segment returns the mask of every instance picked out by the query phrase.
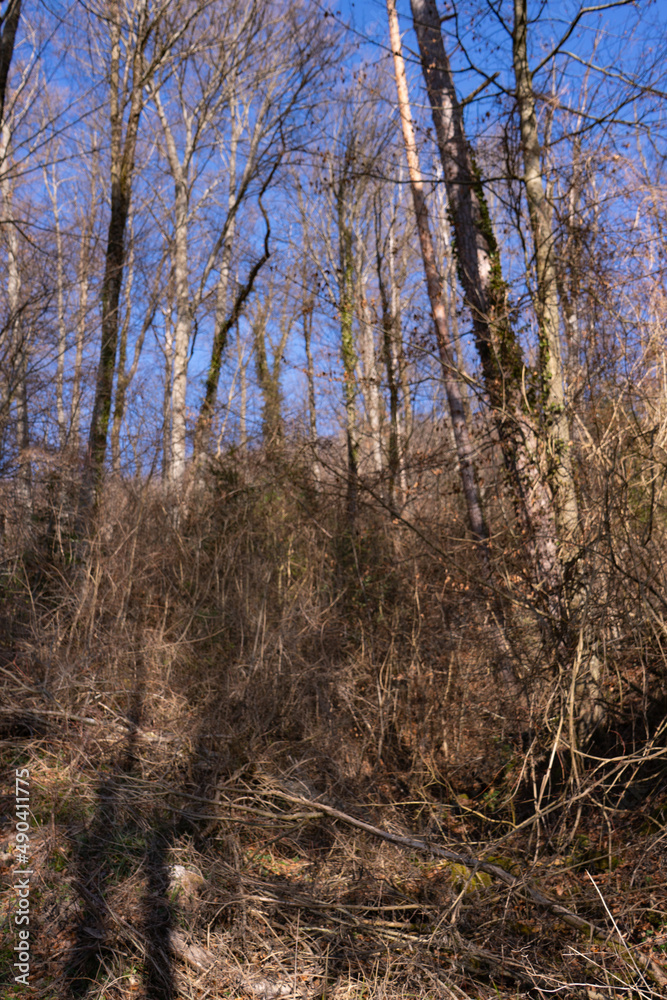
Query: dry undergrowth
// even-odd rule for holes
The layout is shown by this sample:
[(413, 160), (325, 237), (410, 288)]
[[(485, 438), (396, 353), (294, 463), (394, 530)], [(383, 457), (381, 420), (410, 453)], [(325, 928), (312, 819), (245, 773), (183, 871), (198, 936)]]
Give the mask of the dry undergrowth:
[[(11, 777), (16, 766), (30, 769), (33, 948), (31, 994), (44, 1000), (207, 997), (448, 998), (479, 1000), (494, 997), (662, 998), (667, 990), (667, 800), (664, 735), (658, 700), (646, 702), (641, 671), (658, 670), (645, 642), (634, 674), (629, 643), (621, 644), (602, 687), (612, 722), (583, 755), (568, 741), (567, 701), (538, 697), (542, 677), (527, 643), (516, 668), (524, 686), (509, 689), (484, 601), (428, 553), (430, 572), (403, 537), (389, 538), (371, 524), (355, 551), (355, 587), (345, 579), (347, 554), (336, 549), (323, 511), (302, 519), (281, 494), (232, 485), (219, 503), (177, 523), (155, 497), (114, 497), (103, 534), (84, 550), (62, 532), (5, 566), (6, 655), (0, 664), (2, 759), (7, 794), (0, 807), (0, 859), (3, 881), (11, 877), (13, 861)], [(11, 893), (2, 904), (0, 955), (10, 998), (13, 938)], [(568, 912), (598, 927), (598, 934), (568, 926)], [(410, 843), (394, 843), (351, 822), (362, 822)], [(614, 692), (621, 666), (624, 680), (619, 703)]]

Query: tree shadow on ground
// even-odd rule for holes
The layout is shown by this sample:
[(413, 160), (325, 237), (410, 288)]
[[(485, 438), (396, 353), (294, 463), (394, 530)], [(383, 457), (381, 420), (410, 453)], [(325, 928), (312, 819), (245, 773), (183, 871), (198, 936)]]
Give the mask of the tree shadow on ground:
[[(146, 966), (146, 996), (158, 1000), (174, 1000), (176, 995), (169, 941), (172, 917), (168, 896), (169, 876), (167, 862), (169, 839), (158, 829), (154, 829), (132, 801), (130, 790), (137, 771), (137, 740), (143, 697), (139, 690), (134, 696), (132, 707), (127, 717), (129, 731), (108, 771), (98, 782), (95, 815), (74, 849), (75, 886), (81, 906), (76, 932), (76, 939), (65, 960), (64, 972), (70, 997), (79, 1000), (87, 995), (93, 986), (110, 977), (113, 958), (112, 935), (121, 937), (143, 952)], [(110, 901), (115, 885), (134, 870), (145, 878), (147, 890), (143, 893), (140, 936), (133, 931), (125, 913), (115, 914)]]

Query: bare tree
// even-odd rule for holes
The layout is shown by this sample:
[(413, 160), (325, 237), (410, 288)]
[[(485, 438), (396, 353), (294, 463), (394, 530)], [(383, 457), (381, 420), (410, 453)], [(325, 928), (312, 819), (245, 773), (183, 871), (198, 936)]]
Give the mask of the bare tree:
[(520, 116), (521, 142), (524, 164), (524, 184), (533, 238), (535, 266), (535, 305), (539, 334), (539, 365), (543, 413), (546, 427), (548, 471), (553, 492), (559, 539), (561, 561), (572, 562), (580, 532), (578, 507), (571, 458), (570, 432), (563, 380), (555, 238), (552, 209), (548, 202), (542, 170), (542, 160), (531, 71), (528, 60), (527, 45), (528, 16), (526, 0), (514, 0), (513, 55), (516, 86), (515, 93)]
[(174, 27), (165, 15), (172, 9), (168, 0), (163, 0), (155, 6), (146, 0), (108, 0), (101, 18), (103, 36), (99, 41), (100, 56), (109, 55), (109, 116), (111, 147), (110, 160), (111, 200), (101, 297), (102, 315), (101, 343), (94, 401), (89, 433), (84, 507), (90, 506), (103, 472), (111, 410), (120, 323), (120, 299), (127, 257), (126, 233), (135, 174), (135, 164), (140, 121), (146, 102), (146, 90), (170, 51), (197, 13), (197, 7), (182, 11)]
[(455, 236), (457, 263), (467, 305), (471, 310), (476, 341), (486, 391), (491, 404), (506, 465), (511, 476), (513, 498), (521, 527), (526, 534), (530, 550), (533, 580), (539, 592), (547, 596), (550, 612), (558, 613), (557, 603), (562, 580), (552, 494), (541, 468), (539, 424), (524, 390), (527, 374), (520, 347), (508, 315), (507, 290), (503, 279), (500, 257), (479, 173), (465, 135), (461, 105), (457, 98), (450, 64), (443, 43), (440, 18), (434, 0), (411, 0), (413, 18), (442, 166)]
[(401, 121), (418, 231), (430, 304), (435, 326), (445, 386), (470, 527), (474, 538), (479, 544), (483, 564), (488, 568), (488, 530), (483, 513), (473, 460), (473, 449), (467, 424), (462, 394), (452, 355), (446, 309), (442, 291), (442, 279), (438, 273), (423, 182), (419, 163), (400, 36), (395, 0), (387, 0), (387, 7)]

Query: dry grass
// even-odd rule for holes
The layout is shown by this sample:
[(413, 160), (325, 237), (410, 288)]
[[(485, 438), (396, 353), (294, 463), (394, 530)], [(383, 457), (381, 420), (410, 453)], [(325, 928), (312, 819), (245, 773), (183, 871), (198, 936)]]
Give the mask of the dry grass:
[[(108, 494), (96, 538), (83, 544), (62, 515), (42, 524), (6, 558), (3, 579), (7, 655), (0, 664), (3, 771), (27, 766), (31, 772), (34, 942), (33, 995), (46, 998), (280, 997), (379, 998), (641, 997), (664, 997), (667, 941), (667, 804), (661, 618), (633, 619), (628, 585), (604, 634), (606, 723), (584, 753), (571, 743), (566, 684), (520, 614), (508, 620), (507, 635), (516, 654), (510, 672), (486, 595), (475, 583), (473, 558), (435, 521), (430, 529), (439, 549), (366, 511), (353, 546), (345, 542), (337, 508), (262, 469), (221, 469), (211, 493), (177, 518), (161, 492), (124, 488)], [(374, 836), (293, 799), (316, 800), (388, 831), (491, 861), (604, 929), (603, 937), (586, 936), (492, 876)], [(0, 855), (6, 875), (12, 874), (10, 794), (1, 806)], [(12, 938), (9, 896), (3, 910), (1, 955), (9, 973)]]

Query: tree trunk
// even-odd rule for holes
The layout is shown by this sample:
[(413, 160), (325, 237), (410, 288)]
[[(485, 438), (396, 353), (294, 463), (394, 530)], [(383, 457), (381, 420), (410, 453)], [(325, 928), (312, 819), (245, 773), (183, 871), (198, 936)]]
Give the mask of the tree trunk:
[(177, 488), (182, 482), (185, 474), (186, 458), (186, 406), (188, 353), (192, 323), (188, 274), (188, 244), (187, 227), (188, 203), (185, 181), (182, 177), (176, 181), (174, 246), (172, 263), (175, 287), (176, 309), (176, 319), (174, 341), (174, 357), (172, 393), (171, 481)]
[(162, 291), (161, 287), (162, 265), (157, 268), (154, 283), (141, 326), (134, 342), (132, 361), (128, 369), (127, 362), (128, 335), (133, 309), (134, 249), (131, 245), (128, 256), (127, 277), (125, 284), (125, 312), (121, 329), (118, 358), (115, 403), (111, 436), (112, 468), (115, 476), (119, 476), (121, 471), (121, 458), (120, 439), (126, 404), (128, 390), (137, 372), (146, 334), (152, 324), (157, 308), (157, 303)]
[(73, 375), (70, 426), (70, 436), (73, 447), (78, 454), (80, 446), (80, 430), (81, 418), (83, 353), (86, 336), (90, 276), (91, 236), (93, 225), (92, 213), (95, 200), (93, 190), (91, 201), (91, 213), (83, 220), (81, 228), (81, 239), (77, 272), (77, 281), (79, 297), (77, 316), (74, 371)]
[(380, 206), (376, 201), (375, 219), (376, 268), (381, 307), (381, 318), (383, 342), (383, 353), (389, 393), (389, 436), (388, 459), (389, 486), (388, 493), (389, 502), (392, 507), (396, 505), (398, 489), (404, 497), (404, 484), (401, 480), (402, 476), (402, 440), (399, 405), (399, 388), (400, 384), (399, 353), (397, 346), (399, 320), (395, 280), (394, 255), (394, 231), (395, 216), (391, 219), (388, 236), (389, 273), (391, 289), (388, 295), (383, 269), (382, 219)]
[(280, 366), (286, 343), (289, 326), (284, 317), (280, 342), (270, 363), (267, 348), (267, 321), (269, 313), (272, 312), (270, 298), (262, 308), (253, 325), (253, 335), (257, 380), (263, 398), (262, 431), (264, 444), (268, 451), (272, 451), (280, 446), (283, 439), (282, 400), (280, 382)]
[(478, 172), (465, 137), (461, 107), (457, 101), (451, 69), (443, 44), (438, 11), (434, 0), (411, 0), (412, 13), (446, 186), (455, 237), (455, 249), (460, 279), (472, 315), (474, 332), (486, 391), (491, 404), (506, 466), (510, 475), (515, 508), (528, 548), (535, 589), (546, 596), (549, 612), (555, 612), (562, 578), (551, 490), (540, 469), (538, 428), (526, 396), (526, 371), (518, 341), (510, 326), (499, 254)]
[[(9, 317), (9, 353), (11, 360), (7, 390), (7, 408), (11, 407), (12, 397), (15, 402), (15, 434), (18, 457), (17, 495), (21, 507), (25, 510), (30, 510), (32, 503), (32, 470), (29, 451), (29, 418), (27, 396), (27, 362), (28, 340), (20, 303), (21, 281), (19, 266), (19, 244), (17, 227), (12, 223), (13, 207), (13, 193), (11, 181), (7, 170), (0, 172), (0, 192), (4, 215), (9, 221), (7, 225), (7, 294)], [(10, 139), (10, 128), (8, 122), (3, 122), (0, 132), (0, 162), (4, 163), (9, 151)]]
[(359, 300), (360, 349), (363, 372), (363, 394), (371, 441), (372, 471), (377, 475), (382, 474), (381, 410), (381, 400), (379, 388), (379, 379), (375, 351), (375, 340), (372, 320), (363, 285), (363, 279), (359, 279)]
[(399, 385), (402, 397), (402, 414), (397, 412), (396, 429), (396, 441), (398, 456), (398, 472), (401, 494), (404, 500), (407, 496), (407, 482), (403, 455), (405, 444), (410, 436), (412, 428), (412, 410), (410, 388), (408, 381), (403, 345), (400, 297), (396, 273), (396, 253), (394, 232), (396, 216), (394, 212), (389, 231), (389, 275), (390, 289), (389, 302), (392, 327), (390, 347), (395, 365), (397, 396)]
[(311, 451), (312, 471), (314, 480), (318, 484), (320, 477), (320, 468), (316, 453), (318, 439), (314, 365), (312, 351), (312, 333), (314, 302), (314, 295), (311, 289), (307, 289), (307, 278), (304, 272), (303, 278), (304, 296), (302, 312), (303, 333), (306, 362), (308, 417), (308, 438)]
[(338, 198), (339, 276), (339, 305), (341, 336), (341, 356), (343, 364), (343, 385), (346, 421), (347, 467), (347, 485), (346, 508), (349, 530), (353, 531), (357, 516), (359, 447), (357, 423), (357, 383), (356, 379), (357, 361), (353, 333), (354, 301), (354, 267), (352, 245), (352, 234), (345, 220), (345, 202), (344, 191), (339, 191)]
[(247, 435), (247, 366), (248, 362), (244, 357), (244, 346), (242, 342), (237, 323), (236, 330), (237, 350), (238, 354), (240, 373), (240, 398), (239, 421), (239, 447), (243, 456), (247, 455), (247, 448), (248, 444)]
[(164, 356), (165, 360), (164, 369), (163, 414), (162, 439), (162, 480), (165, 485), (172, 481), (171, 464), (171, 444), (172, 440), (171, 423), (172, 380), (174, 363), (173, 352), (174, 337), (173, 335), (171, 304), (162, 310), (164, 319), (165, 338), (164, 345)]
[(9, 0), (5, 13), (0, 18), (0, 126), (4, 121), (4, 114), (6, 99), (7, 83), (12, 60), (16, 35), (20, 19), (22, 0)]
[(56, 391), (56, 414), (59, 444), (61, 451), (66, 448), (68, 433), (64, 402), (64, 388), (65, 358), (67, 350), (67, 331), (65, 319), (64, 296), (64, 268), (62, 238), (58, 197), (58, 190), (59, 186), (54, 163), (52, 169), (52, 187), (49, 183), (47, 168), (44, 167), (44, 183), (50, 197), (54, 219), (54, 227), (56, 243), (56, 288), (58, 340), (55, 387)]
[(84, 506), (90, 507), (103, 474), (112, 399), (119, 331), (119, 305), (126, 259), (125, 236), (130, 207), (138, 128), (143, 107), (145, 78), (143, 53), (150, 29), (146, 27), (146, 10), (144, 6), (132, 59), (132, 78), (128, 119), (123, 137), (125, 93), (121, 70), (121, 30), (118, 5), (114, 4), (110, 21), (111, 41), (110, 106), (111, 144), (111, 202), (101, 299), (102, 311), (102, 333), (94, 402), (89, 434)]
[(454, 375), (454, 367), (449, 340), (449, 332), (440, 276), (437, 271), (435, 255), (421, 173), (418, 158), (398, 22), (394, 0), (387, 0), (387, 4), (399, 106), (416, 219), (429, 298), (434, 321), (445, 387), (470, 528), (477, 543), (484, 566), (489, 568), (488, 530), (483, 514), (473, 461), (473, 450), (466, 421), (460, 385)]
[(524, 164), (524, 182), (534, 245), (535, 269), (535, 308), (539, 331), (539, 359), (542, 401), (546, 428), (548, 472), (553, 492), (560, 546), (560, 559), (567, 562), (575, 558), (579, 529), (578, 508), (571, 459), (571, 446), (562, 371), (559, 310), (555, 253), (555, 236), (552, 224), (552, 212), (546, 196), (542, 173), (541, 154), (531, 73), (527, 53), (527, 17), (526, 0), (514, 0), (513, 60), (521, 128), (521, 141)]
[(124, 417), (126, 392), (129, 382), (126, 374), (127, 352), (127, 342), (130, 323), (132, 296), (134, 277), (134, 250), (131, 244), (129, 251), (126, 270), (127, 274), (125, 282), (125, 312), (120, 330), (117, 369), (116, 390), (111, 435), (111, 462), (113, 475), (119, 478), (121, 471), (121, 456), (120, 439), (122, 422)]

